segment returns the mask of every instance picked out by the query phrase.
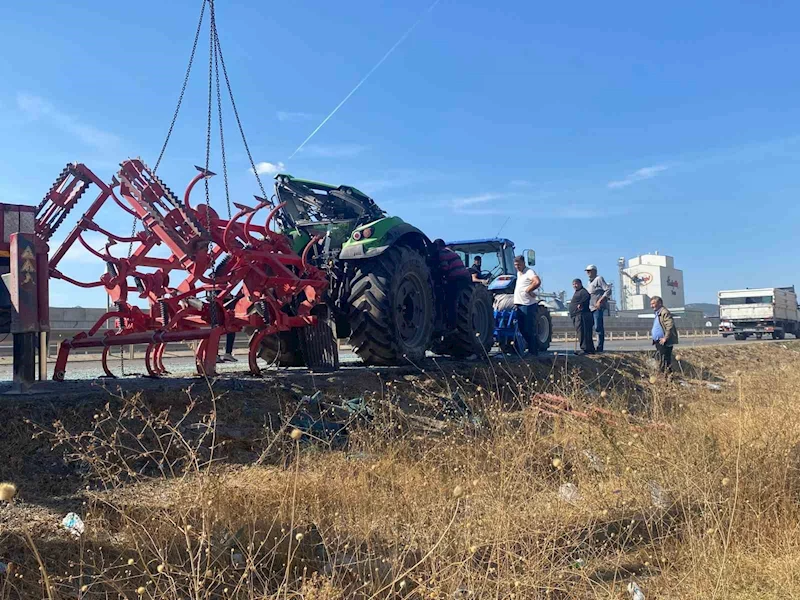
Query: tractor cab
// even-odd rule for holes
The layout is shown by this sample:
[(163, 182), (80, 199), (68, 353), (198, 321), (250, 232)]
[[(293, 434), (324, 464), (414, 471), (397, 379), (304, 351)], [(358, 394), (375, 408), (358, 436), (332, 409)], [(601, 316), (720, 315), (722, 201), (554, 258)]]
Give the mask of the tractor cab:
[(275, 178), (275, 188), (278, 204), (283, 207), (276, 217), (282, 232), (292, 239), (295, 251), (301, 252), (312, 238), (318, 236), (326, 240), (326, 247), (335, 259), (338, 253), (358, 228), (384, 218), (385, 214), (370, 197), (353, 186), (336, 186), (309, 180), (298, 179), (286, 174), (278, 174)]
[[(471, 267), (475, 257), (481, 257), (482, 261), (480, 279), (486, 280), (491, 284), (500, 276), (510, 276), (512, 280), (516, 280), (516, 272), (514, 267), (515, 247), (511, 240), (503, 238), (458, 241), (451, 242), (447, 245), (461, 257), (465, 265)], [(526, 261), (529, 267), (535, 265), (535, 252), (531, 250), (525, 250)]]

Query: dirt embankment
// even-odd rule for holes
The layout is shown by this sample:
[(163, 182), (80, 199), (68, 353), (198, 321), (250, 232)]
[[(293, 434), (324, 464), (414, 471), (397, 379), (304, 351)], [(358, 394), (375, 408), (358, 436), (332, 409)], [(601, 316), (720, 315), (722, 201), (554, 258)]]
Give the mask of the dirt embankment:
[[(52, 431), (54, 422), (60, 422), (70, 433), (90, 430), (97, 414), (107, 406), (116, 406), (136, 394), (154, 414), (166, 410), (179, 414), (191, 403), (197, 403), (195, 414), (207, 413), (212, 398), (216, 399), (217, 423), (222, 438), (230, 438), (230, 459), (243, 464), (258, 457), (271, 434), (294, 413), (300, 400), (319, 391), (330, 401), (363, 397), (369, 402), (388, 402), (399, 410), (439, 418), (445, 401), (457, 391), (468, 398), (480, 390), (492, 395), (492, 401), (511, 409), (525, 405), (531, 392), (586, 396), (601, 404), (609, 402), (599, 396), (605, 390), (617, 398), (624, 397), (633, 412), (643, 406), (653, 365), (649, 353), (641, 352), (582, 357), (559, 355), (529, 362), (517, 360), (482, 362), (430, 361), (422, 366), (385, 369), (350, 368), (331, 374), (318, 375), (295, 369), (276, 372), (263, 379), (228, 376), (209, 382), (199, 379), (136, 380), (51, 383), (43, 395), (3, 397), (0, 401), (0, 481), (15, 481), (23, 498), (47, 504), (54, 498), (67, 498), (82, 486), (82, 474), (63, 461), (63, 452), (52, 448), (52, 440), (41, 431)], [(800, 344), (787, 343), (679, 350), (676, 376), (687, 381), (717, 381), (732, 377), (737, 372), (792, 358), (800, 351)]]

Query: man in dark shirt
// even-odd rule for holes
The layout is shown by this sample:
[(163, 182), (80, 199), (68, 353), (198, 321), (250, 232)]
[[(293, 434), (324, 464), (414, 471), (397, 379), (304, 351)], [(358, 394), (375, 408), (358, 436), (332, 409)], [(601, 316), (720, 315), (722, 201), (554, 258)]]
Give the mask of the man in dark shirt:
[(488, 285), (488, 280), (484, 279), (481, 279), (482, 267), (482, 256), (475, 256), (473, 264), (469, 270), (472, 276), (472, 281), (475, 283), (480, 283), (484, 285)]
[(575, 327), (580, 348), (579, 354), (593, 354), (595, 350), (592, 337), (593, 320), (590, 307), (591, 297), (588, 291), (584, 288), (580, 279), (573, 279), (573, 288), (575, 292), (569, 304), (569, 313)]

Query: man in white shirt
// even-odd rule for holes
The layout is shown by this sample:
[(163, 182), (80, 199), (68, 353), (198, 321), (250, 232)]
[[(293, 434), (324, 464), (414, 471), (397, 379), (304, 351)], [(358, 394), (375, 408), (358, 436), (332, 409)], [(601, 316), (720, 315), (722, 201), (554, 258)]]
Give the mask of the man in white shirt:
[(538, 301), (535, 291), (541, 286), (541, 280), (535, 271), (526, 265), (525, 258), (521, 255), (515, 257), (514, 264), (517, 274), (514, 295), (514, 303), (517, 310), (517, 315), (520, 331), (528, 346), (528, 355), (534, 356), (538, 354), (538, 348), (536, 332), (536, 323), (538, 307)]

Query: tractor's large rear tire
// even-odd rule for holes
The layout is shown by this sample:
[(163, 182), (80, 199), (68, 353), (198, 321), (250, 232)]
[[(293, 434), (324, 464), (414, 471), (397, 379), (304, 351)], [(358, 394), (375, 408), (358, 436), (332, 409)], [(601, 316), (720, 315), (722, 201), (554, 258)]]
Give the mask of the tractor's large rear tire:
[(485, 356), (490, 351), (494, 341), (494, 316), (492, 304), (493, 300), (491, 294), (483, 284), (466, 283), (457, 289), (455, 298), (449, 301), (454, 302), (455, 308), (455, 327), (433, 344), (433, 351), (439, 354), (446, 355), (461, 359), (466, 358), (472, 355)]
[(351, 332), (350, 341), (355, 353), (368, 365), (390, 365), (405, 364), (423, 359), (430, 344), (435, 319), (433, 285), (429, 268), (422, 254), (412, 248), (404, 246), (394, 246), (375, 258), (357, 262), (349, 299)]

